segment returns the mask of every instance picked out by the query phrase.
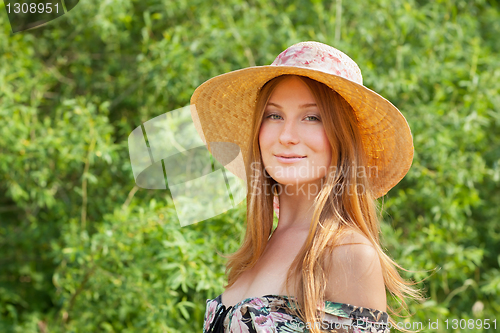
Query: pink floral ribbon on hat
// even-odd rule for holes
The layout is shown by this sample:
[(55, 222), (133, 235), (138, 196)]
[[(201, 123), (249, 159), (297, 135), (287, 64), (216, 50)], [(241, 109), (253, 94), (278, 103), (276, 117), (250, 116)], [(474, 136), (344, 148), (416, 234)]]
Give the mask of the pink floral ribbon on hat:
[(283, 51), (273, 62), (270, 66), (288, 66), (303, 67), (318, 70), (327, 73), (336, 75), (362, 85), (363, 82), (361, 72), (357, 64), (352, 59), (342, 52), (330, 46), (326, 47), (323, 44), (315, 42), (302, 42), (294, 45)]

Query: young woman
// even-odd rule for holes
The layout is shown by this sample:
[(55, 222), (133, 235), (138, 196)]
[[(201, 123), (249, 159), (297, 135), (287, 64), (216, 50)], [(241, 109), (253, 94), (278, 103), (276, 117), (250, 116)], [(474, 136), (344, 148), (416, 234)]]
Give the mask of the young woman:
[[(375, 199), (383, 195), (403, 178), (411, 164), (413, 156), (412, 136), (405, 118), (392, 104), (376, 93), (363, 86), (359, 68), (348, 56), (330, 46), (315, 42), (303, 42), (291, 46), (280, 54), (270, 66), (252, 67), (218, 76), (206, 82), (196, 89), (191, 100), (193, 120), (208, 149), (213, 142), (232, 142), (240, 145), (241, 155), (225, 167), (247, 181), (247, 227), (244, 241), (240, 249), (229, 257), (227, 265), (228, 283), (223, 294), (212, 300), (208, 300), (203, 332), (387, 332), (395, 322), (387, 314), (386, 290), (401, 300), (403, 307), (407, 297), (421, 299), (421, 294), (399, 275), (395, 267), (400, 267), (384, 253), (379, 244), (379, 227)], [(273, 230), (273, 206), (279, 206), (278, 226)]]

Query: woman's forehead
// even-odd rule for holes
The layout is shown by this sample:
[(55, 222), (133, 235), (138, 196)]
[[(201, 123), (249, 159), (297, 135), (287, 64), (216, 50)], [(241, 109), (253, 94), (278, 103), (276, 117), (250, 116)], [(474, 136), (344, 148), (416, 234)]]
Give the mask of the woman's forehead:
[(278, 84), (273, 92), (270, 97), (267, 105), (271, 105), (275, 106), (279, 108), (283, 106), (283, 104), (289, 103), (294, 104), (300, 104), (300, 107), (303, 108), (315, 106), (316, 102), (312, 93), (306, 83), (296, 77), (291, 77), (293, 78), (288, 78)]

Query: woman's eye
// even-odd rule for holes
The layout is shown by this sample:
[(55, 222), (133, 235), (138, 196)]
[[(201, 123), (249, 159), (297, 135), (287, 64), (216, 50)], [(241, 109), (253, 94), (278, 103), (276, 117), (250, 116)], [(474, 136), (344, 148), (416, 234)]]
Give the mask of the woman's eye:
[(271, 114), (267, 116), (268, 119), (277, 120), (281, 118), (282, 117), (276, 114)]
[(309, 119), (311, 121), (320, 121), (320, 119), (316, 116), (308, 116), (304, 119)]

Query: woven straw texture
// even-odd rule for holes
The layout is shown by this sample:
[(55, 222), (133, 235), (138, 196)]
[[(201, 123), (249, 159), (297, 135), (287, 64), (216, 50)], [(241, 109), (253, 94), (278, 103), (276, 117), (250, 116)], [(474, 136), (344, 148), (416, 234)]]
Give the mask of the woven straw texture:
[[(251, 132), (252, 115), (255, 109), (256, 99), (259, 91), (266, 82), (280, 75), (292, 74), (305, 76), (325, 84), (340, 94), (353, 108), (359, 125), (367, 159), (367, 173), (375, 198), (383, 196), (405, 176), (412, 163), (414, 150), (412, 135), (407, 121), (395, 106), (375, 92), (352, 80), (317, 69), (311, 66), (305, 67), (287, 66), (277, 65), (249, 67), (217, 76), (205, 82), (196, 89), (191, 98), (191, 110), (196, 129), (210, 151), (212, 142), (229, 142), (237, 144), (242, 149), (236, 161), (226, 166), (229, 171), (240, 178), (246, 180), (244, 164)], [(218, 161), (221, 157), (220, 153), (214, 156)], [(356, 81), (361, 81), (361, 73)], [(234, 157), (234, 152), (229, 153)]]

